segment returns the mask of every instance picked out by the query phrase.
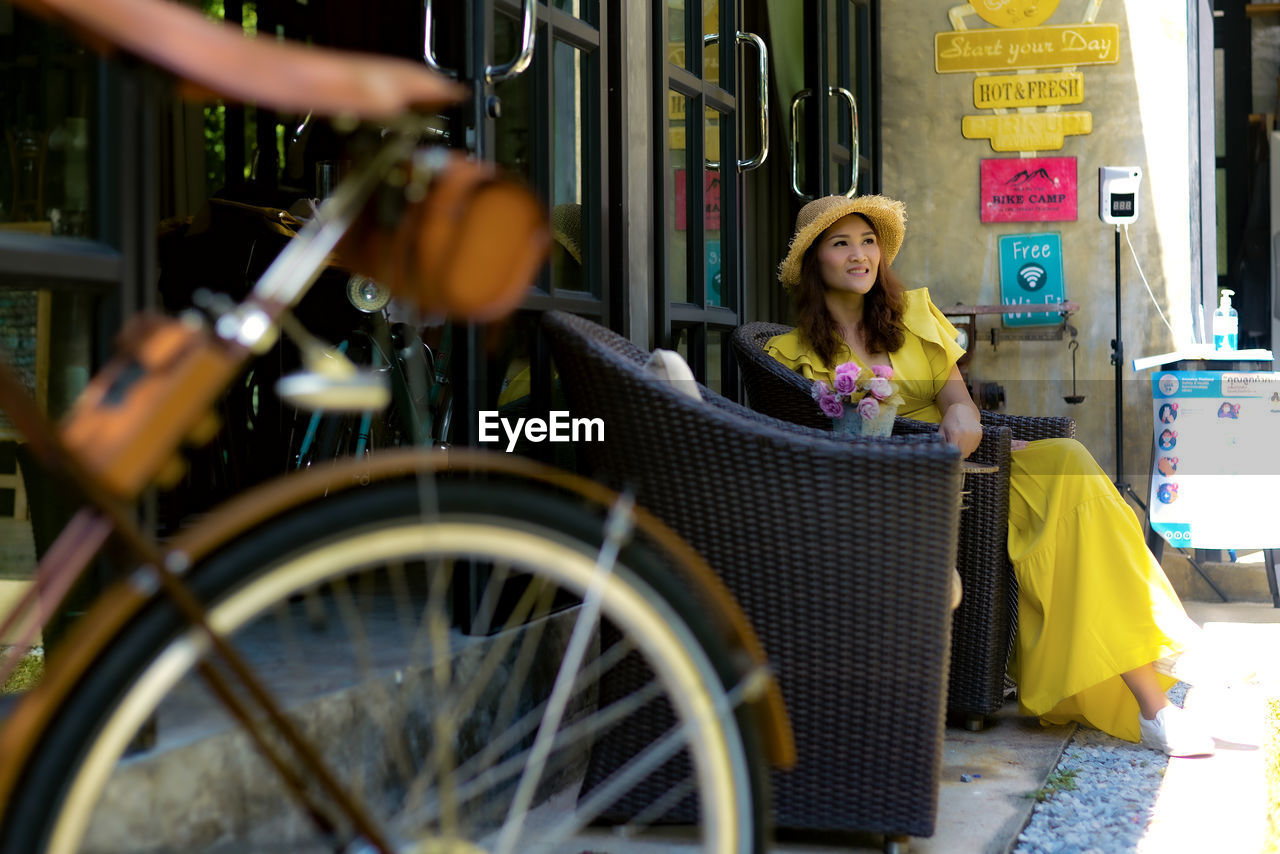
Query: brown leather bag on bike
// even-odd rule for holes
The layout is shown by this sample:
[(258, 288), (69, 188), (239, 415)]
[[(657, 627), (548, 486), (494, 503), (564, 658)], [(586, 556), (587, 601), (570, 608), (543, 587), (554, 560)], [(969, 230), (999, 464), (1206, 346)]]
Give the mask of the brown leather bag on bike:
[(552, 235), (543, 206), (522, 184), (500, 175), (492, 164), (472, 160), (451, 151), (444, 165), (433, 174), (421, 200), (403, 199), (397, 215), (382, 223), (385, 200), (375, 194), (337, 248), (338, 262), (389, 287), (396, 296), (421, 307), (424, 311), (482, 323), (505, 316), (518, 306), (550, 249)]

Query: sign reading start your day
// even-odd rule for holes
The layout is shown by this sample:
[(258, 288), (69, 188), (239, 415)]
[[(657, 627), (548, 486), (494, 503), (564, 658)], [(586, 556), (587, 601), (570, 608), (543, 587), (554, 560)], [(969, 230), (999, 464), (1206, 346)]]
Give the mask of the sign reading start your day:
[(935, 68), (938, 73), (947, 73), (1052, 68), (1115, 63), (1119, 60), (1119, 28), (1117, 23), (1095, 23), (1059, 26), (1037, 27), (1011, 30), (969, 30), (935, 33)]

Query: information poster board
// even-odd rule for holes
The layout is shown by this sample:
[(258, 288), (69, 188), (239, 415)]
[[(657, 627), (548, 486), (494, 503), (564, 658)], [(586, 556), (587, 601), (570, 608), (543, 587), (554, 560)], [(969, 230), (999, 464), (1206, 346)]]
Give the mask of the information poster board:
[(1148, 506), (1151, 528), (1175, 546), (1207, 549), (1280, 548), (1280, 523), (1275, 502), (1280, 493), (1280, 372), (1155, 371), (1152, 376), (1155, 453)]

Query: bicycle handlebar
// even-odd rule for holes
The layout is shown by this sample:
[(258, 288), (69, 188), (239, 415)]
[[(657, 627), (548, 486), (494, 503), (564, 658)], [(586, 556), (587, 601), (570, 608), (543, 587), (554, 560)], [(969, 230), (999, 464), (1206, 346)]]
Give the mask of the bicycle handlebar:
[(409, 60), (323, 48), (267, 38), (247, 39), (237, 28), (208, 19), (198, 11), (167, 0), (13, 0), (16, 5), (38, 15), (59, 18), (72, 26), (100, 53), (120, 48), (178, 76), (180, 94), (191, 99), (225, 98), (301, 114), (309, 112), (367, 120), (387, 119), (413, 109), (432, 110), (463, 100), (468, 88)]

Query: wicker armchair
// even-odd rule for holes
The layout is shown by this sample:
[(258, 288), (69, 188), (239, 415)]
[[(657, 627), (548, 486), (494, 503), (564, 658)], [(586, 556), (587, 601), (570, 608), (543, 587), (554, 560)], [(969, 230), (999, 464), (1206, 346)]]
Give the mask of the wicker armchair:
[[(1010, 416), (983, 410), (981, 415), (984, 432), (982, 442), (970, 459), (998, 467), (998, 472), (967, 477), (965, 505), (961, 516), (957, 566), (963, 585), (963, 598), (953, 617), (951, 662), (947, 706), (970, 730), (982, 729), (986, 718), (1004, 703), (1005, 671), (1017, 622), (1017, 582), (1007, 556), (1007, 524), (1009, 499), (1010, 441), (1075, 436), (1075, 423), (1070, 418)], [(791, 330), (789, 326), (755, 321), (736, 328), (730, 339), (743, 377), (749, 405), (759, 412), (793, 423), (830, 430), (830, 422), (810, 396), (810, 382), (763, 352), (768, 339)], [(936, 425), (898, 417), (893, 434), (936, 432)]]
[[(837, 442), (829, 434), (765, 417), (701, 387), (702, 400), (693, 400), (643, 369), (649, 354), (598, 324), (561, 312), (548, 312), (542, 320), (573, 417), (603, 418), (606, 441), (580, 445), (599, 477), (613, 485), (634, 488), (638, 503), (659, 515), (700, 552), (725, 581), (759, 634), (781, 686), (797, 742), (798, 765), (773, 775), (775, 823), (778, 827), (926, 836), (934, 832), (945, 716), (944, 693), (950, 631), (949, 584), (955, 554), (961, 479), (958, 452), (931, 436)], [(591, 765), (615, 767), (618, 760), (597, 744)], [(670, 788), (670, 781), (656, 780), (636, 807)]]

